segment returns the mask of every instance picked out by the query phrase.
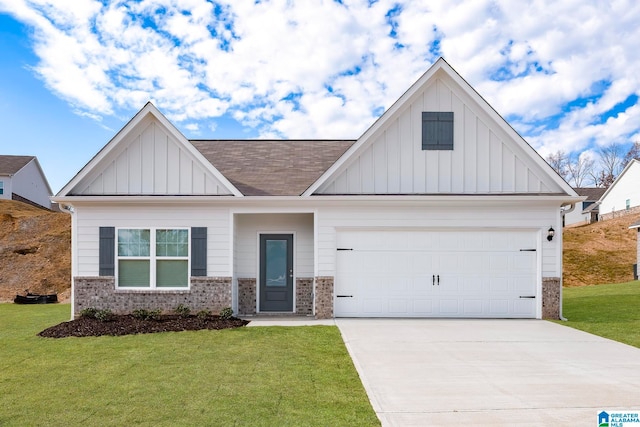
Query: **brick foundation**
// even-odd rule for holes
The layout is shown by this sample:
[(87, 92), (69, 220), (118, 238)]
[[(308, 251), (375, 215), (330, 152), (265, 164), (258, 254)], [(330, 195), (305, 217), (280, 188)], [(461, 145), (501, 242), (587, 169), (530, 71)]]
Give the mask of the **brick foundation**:
[(295, 313), (299, 315), (311, 315), (313, 312), (313, 278), (297, 278), (296, 281), (296, 302)]
[(640, 213), (640, 206), (633, 206), (635, 207), (630, 207), (630, 209), (625, 209), (619, 210), (605, 214), (600, 214), (600, 220), (603, 221), (628, 215)]
[(257, 299), (257, 282), (255, 278), (237, 278), (238, 286), (238, 313), (241, 315), (252, 315), (256, 314), (257, 308), (256, 309)]
[(78, 315), (80, 311), (86, 308), (109, 309), (115, 313), (122, 314), (130, 313), (137, 309), (159, 309), (165, 312), (171, 312), (180, 304), (187, 306), (193, 313), (205, 309), (216, 313), (232, 304), (231, 283), (231, 277), (191, 277), (191, 287), (187, 290), (172, 291), (156, 290), (135, 290), (115, 289), (115, 277), (74, 277), (74, 315)]
[(560, 309), (561, 293), (562, 291), (560, 278), (552, 277), (547, 277), (542, 279), (542, 319), (549, 319), (558, 320), (560, 317)]
[(330, 276), (322, 276), (316, 277), (315, 294), (315, 309), (316, 313), (315, 315), (316, 319), (330, 319), (334, 317), (333, 308), (333, 299), (334, 277)]

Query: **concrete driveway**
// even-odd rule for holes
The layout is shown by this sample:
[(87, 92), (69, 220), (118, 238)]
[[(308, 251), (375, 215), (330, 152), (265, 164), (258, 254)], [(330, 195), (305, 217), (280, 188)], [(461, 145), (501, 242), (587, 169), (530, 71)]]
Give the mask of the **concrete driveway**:
[(629, 346), (546, 321), (534, 320), (347, 319), (335, 319), (374, 408), (384, 426), (483, 425), (553, 425), (562, 426), (597, 425), (597, 413), (604, 409), (640, 410), (640, 349)]

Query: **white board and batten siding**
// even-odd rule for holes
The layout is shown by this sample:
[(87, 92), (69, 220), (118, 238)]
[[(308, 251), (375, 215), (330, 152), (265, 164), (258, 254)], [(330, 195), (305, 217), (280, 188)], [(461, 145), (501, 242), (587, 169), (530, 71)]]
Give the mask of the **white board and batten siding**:
[(99, 205), (88, 205), (76, 204), (75, 209), (75, 219), (77, 226), (74, 230), (75, 251), (77, 255), (77, 262), (74, 266), (74, 276), (99, 276), (99, 227), (134, 228), (143, 228), (147, 227), (162, 228), (178, 228), (207, 227), (207, 276), (231, 277), (231, 230), (229, 209), (224, 207), (215, 207), (203, 205), (190, 205), (186, 203), (181, 205), (142, 205), (134, 206), (129, 204)]
[(95, 173), (87, 176), (74, 188), (71, 194), (82, 195), (227, 195), (231, 194), (225, 186), (203, 166), (201, 162), (163, 126), (153, 116), (147, 116), (117, 146), (114, 151), (101, 160), (102, 165), (94, 168)]
[[(521, 140), (516, 142), (492, 116), (463, 90), (445, 72), (439, 72), (423, 89), (417, 93), (368, 138), (357, 155), (351, 158), (337, 171), (333, 179), (327, 181), (315, 192), (322, 194), (449, 194), (551, 193), (562, 191), (549, 175), (531, 157), (533, 151)], [(421, 149), (423, 111), (454, 111), (454, 149), (431, 151)]]

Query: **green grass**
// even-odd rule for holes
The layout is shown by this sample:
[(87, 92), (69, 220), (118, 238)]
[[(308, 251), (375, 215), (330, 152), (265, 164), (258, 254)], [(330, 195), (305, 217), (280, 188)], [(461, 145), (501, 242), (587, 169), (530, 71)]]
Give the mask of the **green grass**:
[(380, 426), (379, 422), (369, 402), (337, 328), (328, 326), (242, 328), (233, 330), (168, 333), (111, 337), (50, 339), (35, 336), (40, 330), (69, 319), (69, 305), (46, 305), (24, 306), (0, 303), (0, 426), (94, 426), (182, 426), (205, 425), (248, 426)]
[(563, 289), (563, 316), (569, 320), (561, 324), (640, 348), (640, 282), (636, 281), (626, 283), (568, 288)]

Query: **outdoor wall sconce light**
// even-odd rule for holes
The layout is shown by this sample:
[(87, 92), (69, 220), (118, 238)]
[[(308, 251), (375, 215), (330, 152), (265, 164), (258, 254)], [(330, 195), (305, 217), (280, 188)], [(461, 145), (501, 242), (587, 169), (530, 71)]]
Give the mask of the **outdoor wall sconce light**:
[(555, 231), (552, 226), (548, 230), (547, 240), (550, 242), (553, 238), (555, 234)]

